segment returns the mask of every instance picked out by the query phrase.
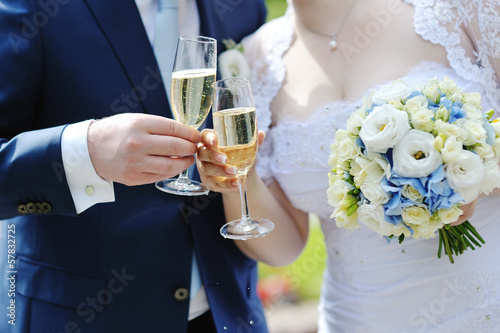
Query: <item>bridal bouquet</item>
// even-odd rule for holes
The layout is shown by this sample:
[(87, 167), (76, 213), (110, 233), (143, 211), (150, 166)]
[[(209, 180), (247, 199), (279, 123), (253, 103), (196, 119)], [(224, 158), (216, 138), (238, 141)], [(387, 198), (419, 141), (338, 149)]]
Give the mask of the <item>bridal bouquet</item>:
[(328, 199), (334, 210), (332, 217), (336, 219), (337, 226), (349, 229), (358, 229), (360, 223), (389, 239), (398, 238), (400, 243), (407, 237), (433, 239), (439, 232), (438, 258), (444, 246), (446, 255), (453, 264), (453, 254), (458, 255), (468, 248), (480, 247), (484, 241), (468, 221), (456, 226), (450, 226), (462, 213), (461, 206), (473, 201), (482, 193), (488, 194), (495, 188), (500, 186), (500, 171), (498, 163), (500, 152), (500, 122), (491, 121), (494, 111), (482, 112), (480, 93), (466, 93), (450, 78), (446, 77), (440, 81), (433, 77), (425, 86), (413, 89), (401, 81), (386, 85), (363, 98), (362, 106), (347, 120), (347, 130), (337, 130), (334, 142), (331, 146)]

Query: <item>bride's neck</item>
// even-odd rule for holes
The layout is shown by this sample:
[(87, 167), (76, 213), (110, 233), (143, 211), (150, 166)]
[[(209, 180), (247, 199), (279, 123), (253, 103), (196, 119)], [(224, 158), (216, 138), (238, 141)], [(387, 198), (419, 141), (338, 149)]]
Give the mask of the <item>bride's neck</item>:
[(301, 24), (310, 30), (318, 33), (331, 35), (338, 32), (340, 26), (344, 20), (345, 16), (350, 10), (355, 0), (293, 0), (293, 4), (296, 15), (296, 19), (300, 25)]

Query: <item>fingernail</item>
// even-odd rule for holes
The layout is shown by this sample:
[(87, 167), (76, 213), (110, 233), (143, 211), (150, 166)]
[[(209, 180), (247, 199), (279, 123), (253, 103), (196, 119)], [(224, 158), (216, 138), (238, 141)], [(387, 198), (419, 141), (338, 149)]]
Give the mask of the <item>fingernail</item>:
[(222, 164), (226, 164), (227, 162), (227, 158), (226, 156), (222, 154), (218, 154), (216, 157), (216, 161)]
[(208, 141), (210, 145), (214, 145), (215, 143), (215, 136), (214, 138), (213, 134), (208, 134)]
[(234, 181), (233, 180), (232, 185), (236, 187), (241, 185), (241, 181), (239, 179)]
[(229, 166), (231, 167), (227, 167), (226, 170), (227, 173), (235, 175), (237, 172), (237, 168), (233, 166)]

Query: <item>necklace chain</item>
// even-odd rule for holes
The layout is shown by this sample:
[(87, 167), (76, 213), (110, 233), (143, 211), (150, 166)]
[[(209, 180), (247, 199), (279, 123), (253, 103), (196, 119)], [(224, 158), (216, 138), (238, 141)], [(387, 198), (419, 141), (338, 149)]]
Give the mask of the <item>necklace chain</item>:
[(352, 11), (357, 0), (354, 0), (351, 5), (343, 19), (339, 27), (335, 33), (329, 34), (314, 30), (305, 24), (301, 22), (304, 27), (310, 31), (317, 34), (330, 37), (332, 38), (330, 42), (329, 43), (331, 49), (334, 50), (336, 49), (338, 45), (337, 40), (337, 36), (341, 30), (347, 20), (348, 19), (351, 12)]

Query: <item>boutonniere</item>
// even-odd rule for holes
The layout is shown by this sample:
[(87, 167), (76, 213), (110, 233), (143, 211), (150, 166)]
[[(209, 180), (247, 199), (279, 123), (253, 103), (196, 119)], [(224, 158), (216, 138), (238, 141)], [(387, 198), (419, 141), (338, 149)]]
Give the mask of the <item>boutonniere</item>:
[(222, 79), (237, 77), (249, 79), (250, 75), (250, 70), (249, 65), (244, 55), (244, 51), (243, 46), (241, 43), (236, 44), (233, 39), (225, 39), (221, 41), (227, 49), (218, 56), (219, 66), (219, 71), (221, 75)]

